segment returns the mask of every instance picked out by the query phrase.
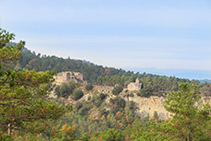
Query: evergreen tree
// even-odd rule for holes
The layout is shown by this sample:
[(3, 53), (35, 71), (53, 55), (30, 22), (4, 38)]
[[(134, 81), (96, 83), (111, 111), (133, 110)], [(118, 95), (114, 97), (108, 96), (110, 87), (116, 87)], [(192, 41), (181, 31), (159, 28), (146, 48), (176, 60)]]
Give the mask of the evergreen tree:
[(168, 136), (172, 137), (172, 139), (185, 140), (189, 141), (192, 140), (210, 140), (211, 136), (210, 131), (208, 128), (208, 124), (206, 123), (210, 122), (210, 118), (209, 114), (211, 110), (209, 103), (208, 103), (204, 105), (200, 105), (203, 106), (200, 109), (199, 105), (196, 105), (197, 102), (200, 102), (201, 96), (200, 98), (199, 92), (196, 86), (185, 83), (179, 85), (179, 91), (177, 92), (173, 92), (169, 93), (165, 102), (165, 106), (166, 110), (172, 113), (173, 113), (173, 117), (167, 124), (166, 133), (168, 133)]
[(0, 29), (0, 132), (11, 134), (15, 131), (33, 132), (31, 127), (38, 125), (32, 123), (40, 123), (46, 120), (51, 119), (57, 119), (65, 113), (66, 109), (62, 106), (57, 104), (52, 101), (48, 100), (47, 99), (49, 93), (48, 84), (49, 82), (53, 81), (53, 72), (48, 72), (50, 71), (40, 73), (40, 72), (31, 71), (23, 70), (25, 71), (20, 71), (12, 69), (14, 62), (19, 59), (21, 53), (20, 51), (24, 45), (24, 41), (21, 41), (17, 44), (9, 44), (14, 38), (14, 34), (10, 34), (10, 33), (4, 30)]

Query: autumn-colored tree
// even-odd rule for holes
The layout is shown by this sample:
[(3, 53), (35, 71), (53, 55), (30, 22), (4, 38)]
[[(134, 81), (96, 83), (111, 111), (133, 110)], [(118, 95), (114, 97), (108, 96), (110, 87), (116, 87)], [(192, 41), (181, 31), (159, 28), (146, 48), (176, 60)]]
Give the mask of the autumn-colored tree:
[(47, 99), (49, 94), (48, 83), (53, 81), (53, 76), (54, 72), (48, 72), (50, 71), (39, 73), (41, 72), (30, 71), (26, 70), (20, 71), (13, 69), (14, 64), (19, 58), (21, 54), (21, 50), (24, 45), (23, 40), (16, 44), (10, 42), (14, 39), (14, 34), (11, 34), (5, 30), (0, 29), (0, 131), (4, 133), (11, 134), (15, 131), (34, 132), (31, 128), (34, 122), (38, 123), (39, 122), (43, 122), (48, 119), (56, 119), (63, 115), (67, 109), (67, 108), (57, 104), (54, 102)]

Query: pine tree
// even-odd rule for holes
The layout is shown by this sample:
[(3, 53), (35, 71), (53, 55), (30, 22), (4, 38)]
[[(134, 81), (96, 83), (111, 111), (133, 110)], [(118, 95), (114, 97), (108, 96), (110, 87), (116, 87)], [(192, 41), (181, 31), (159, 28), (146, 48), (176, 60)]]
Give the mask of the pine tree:
[(21, 50), (24, 45), (24, 41), (21, 41), (17, 44), (11, 44), (11, 42), (14, 38), (14, 34), (11, 34), (5, 30), (0, 29), (0, 132), (4, 133), (11, 134), (15, 131), (34, 132), (32, 127), (38, 124), (32, 124), (35, 123), (40, 123), (46, 120), (51, 119), (56, 119), (63, 115), (67, 109), (63, 106), (59, 105), (54, 102), (47, 99), (49, 94), (48, 83), (53, 81), (53, 76), (54, 72), (48, 72), (50, 71), (40, 73), (40, 72), (31, 71), (23, 70), (25, 71), (20, 71), (13, 69), (14, 63), (17, 59), (18, 60), (21, 54)]
[(184, 140), (188, 141), (193, 140), (210, 140), (211, 136), (210, 135), (210, 131), (207, 126), (211, 119), (209, 114), (211, 110), (210, 105), (209, 103), (205, 104), (200, 108), (200, 107), (195, 103), (200, 102), (201, 98), (199, 94), (199, 92), (196, 86), (185, 83), (179, 85), (179, 91), (177, 92), (173, 92), (169, 93), (165, 102), (165, 106), (166, 110), (172, 113), (173, 113), (173, 118), (167, 122), (166, 131), (167, 134), (173, 139)]

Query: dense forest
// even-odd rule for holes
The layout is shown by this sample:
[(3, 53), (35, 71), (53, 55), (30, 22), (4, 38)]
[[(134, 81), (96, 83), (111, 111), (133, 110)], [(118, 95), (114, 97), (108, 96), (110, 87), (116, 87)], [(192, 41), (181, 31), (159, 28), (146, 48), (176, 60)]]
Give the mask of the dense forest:
[(40, 71), (55, 70), (58, 74), (58, 72), (67, 71), (81, 72), (84, 76), (84, 79), (91, 83), (97, 83), (97, 80), (98, 76), (103, 75), (104, 77), (107, 73), (108, 74), (112, 76), (116, 75), (123, 76), (121, 75), (129, 76), (133, 75), (133, 72), (127, 72), (121, 69), (110, 68), (97, 65), (94, 64), (89, 62), (80, 60), (76, 60), (68, 58), (67, 59), (61, 58), (54, 56), (49, 56), (38, 54), (40, 53), (37, 54), (28, 50), (25, 48), (23, 49), (22, 50), (22, 56), (20, 57), (19, 64), (15, 67), (19, 69), (20, 69), (24, 68), (30, 70)]
[[(0, 29), (0, 140), (13, 140), (17, 141), (21, 140), (58, 141), (71, 141), (75, 140), (82, 141), (128, 141), (132, 140), (136, 141), (147, 140), (185, 140), (189, 141), (194, 140), (207, 141), (211, 140), (211, 119), (210, 115), (211, 111), (210, 104), (206, 103), (199, 107), (194, 104), (201, 99), (200, 88), (209, 93), (210, 89), (210, 83), (200, 84), (199, 81), (193, 81), (172, 77), (160, 76), (149, 74), (142, 74), (124, 71), (113, 68), (106, 68), (79, 60), (65, 59), (54, 57), (37, 55), (23, 48), (25, 43), (21, 41), (17, 44), (10, 44), (11, 40), (14, 40), (14, 35), (4, 30)], [(89, 83), (104, 85), (117, 85), (112, 92), (116, 97), (109, 99), (109, 110), (105, 105), (105, 101), (108, 95), (103, 93), (92, 92), (92, 86), (91, 84), (87, 85), (85, 89), (93, 93), (91, 98), (89, 96), (87, 101), (76, 101), (83, 96), (83, 92), (76, 89), (79, 84), (73, 83), (69, 83), (72, 98), (77, 102), (74, 107), (58, 99), (49, 99), (50, 85), (53, 81), (53, 76), (56, 73), (48, 70), (55, 70), (56, 72), (67, 71), (78, 71), (84, 74), (85, 78)], [(142, 117), (136, 113), (137, 109), (137, 105), (131, 101), (126, 101), (117, 95), (128, 82), (132, 82), (138, 77), (143, 84), (140, 95), (147, 96), (151, 93), (168, 92), (164, 105), (165, 109), (172, 113), (172, 118), (164, 121), (159, 119), (158, 115), (155, 111), (153, 117), (146, 116)], [(58, 87), (58, 95), (63, 96), (61, 92)]]

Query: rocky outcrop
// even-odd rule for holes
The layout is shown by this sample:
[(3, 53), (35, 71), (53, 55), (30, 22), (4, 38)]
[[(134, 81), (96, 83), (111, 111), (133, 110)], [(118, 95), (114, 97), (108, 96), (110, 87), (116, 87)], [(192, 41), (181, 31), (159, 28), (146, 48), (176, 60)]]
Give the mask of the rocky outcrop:
[(137, 77), (136, 82), (133, 82), (129, 83), (127, 87), (128, 91), (140, 91), (141, 89), (141, 85), (143, 84), (140, 83), (138, 78)]
[(58, 74), (54, 76), (55, 82), (54, 80), (53, 84), (60, 85), (63, 83), (67, 83), (71, 81), (77, 82), (79, 81), (83, 82), (83, 74), (82, 74), (78, 72), (72, 72), (66, 71), (68, 72), (64, 72), (58, 73)]
[[(165, 98), (163, 97), (153, 96), (146, 98), (148, 97), (140, 97), (136, 95), (133, 96), (135, 97), (131, 97), (130, 96), (129, 101), (134, 101), (137, 105), (138, 109), (137, 112), (140, 116), (145, 117), (149, 115), (149, 117), (152, 117), (154, 114), (154, 112), (157, 112), (159, 116), (160, 121), (161, 120), (165, 120), (169, 118), (170, 118), (170, 113), (165, 109), (163, 103), (164, 105), (164, 102)], [(126, 98), (125, 100), (127, 100)]]
[[(171, 113), (166, 110), (164, 106), (165, 97), (152, 96), (147, 98), (145, 97), (140, 97), (135, 95), (134, 97), (130, 97), (129, 100), (132, 101), (136, 102), (137, 105), (139, 109), (137, 111), (138, 114), (142, 116), (147, 116), (152, 117), (154, 114), (154, 112), (157, 112), (160, 120), (165, 120), (171, 118)], [(203, 104), (207, 103), (207, 102), (211, 103), (211, 97), (207, 97), (203, 96), (196, 104), (196, 106), (199, 106), (201, 108)]]

